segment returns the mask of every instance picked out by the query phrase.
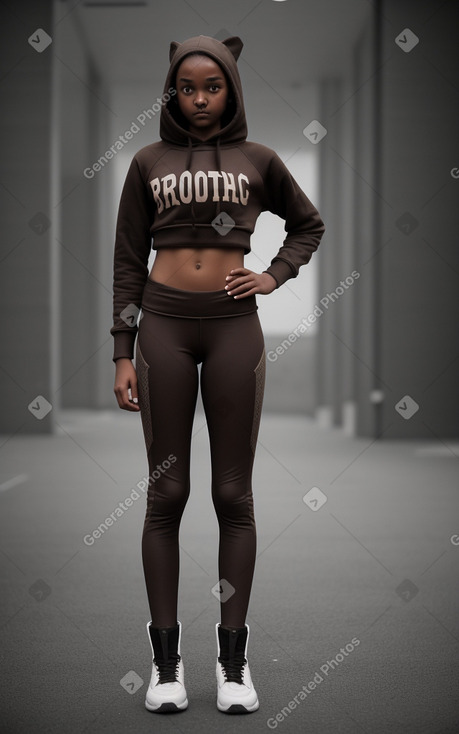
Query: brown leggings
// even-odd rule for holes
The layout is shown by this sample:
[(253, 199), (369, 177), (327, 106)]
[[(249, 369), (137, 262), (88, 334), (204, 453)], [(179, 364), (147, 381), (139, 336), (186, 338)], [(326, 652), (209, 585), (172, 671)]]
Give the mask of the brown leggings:
[(190, 462), (192, 429), (199, 383), (198, 364), (202, 364), (200, 377), (201, 393), (209, 434), (212, 475), (212, 499), (219, 525), (218, 577), (209, 584), (209, 601), (214, 584), (220, 582), (219, 598), (222, 626), (244, 627), (249, 602), (256, 557), (256, 531), (251, 480), (263, 398), (265, 374), (264, 340), (259, 321), (255, 296), (236, 300), (224, 291), (196, 292), (176, 289), (148, 279), (144, 289), (136, 350), (136, 366), (142, 423), (145, 438), (150, 476), (142, 541), (142, 556), (152, 627), (176, 625), (179, 576), (179, 526), (190, 492)]

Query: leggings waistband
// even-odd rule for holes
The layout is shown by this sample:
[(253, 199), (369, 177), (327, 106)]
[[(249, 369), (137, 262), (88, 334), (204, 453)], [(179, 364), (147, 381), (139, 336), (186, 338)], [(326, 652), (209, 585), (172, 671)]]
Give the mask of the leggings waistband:
[(153, 280), (148, 277), (143, 290), (141, 306), (143, 310), (164, 315), (186, 318), (217, 318), (243, 315), (255, 312), (258, 308), (255, 294), (241, 299), (235, 299), (223, 289), (215, 291), (190, 291), (175, 288)]

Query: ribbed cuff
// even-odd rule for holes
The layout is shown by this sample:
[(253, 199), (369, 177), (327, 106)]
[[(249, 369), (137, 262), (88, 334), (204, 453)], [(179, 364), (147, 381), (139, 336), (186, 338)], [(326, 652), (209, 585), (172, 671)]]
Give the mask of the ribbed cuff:
[(114, 333), (114, 351), (113, 360), (115, 363), (118, 358), (128, 358), (132, 360), (134, 356), (134, 345), (137, 332), (137, 328), (133, 328), (129, 331), (119, 331)]
[(288, 263), (282, 260), (275, 260), (264, 272), (268, 273), (277, 281), (277, 289), (288, 280), (296, 276), (292, 269), (288, 264)]

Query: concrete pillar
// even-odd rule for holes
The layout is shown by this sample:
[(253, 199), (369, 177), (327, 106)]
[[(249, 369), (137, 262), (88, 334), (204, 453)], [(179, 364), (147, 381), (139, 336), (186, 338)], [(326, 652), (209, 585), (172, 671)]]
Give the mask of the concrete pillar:
[(353, 380), (352, 389), (355, 407), (355, 433), (359, 436), (378, 436), (378, 416), (379, 406), (371, 399), (381, 386), (376, 355), (379, 336), (376, 317), (380, 290), (378, 286), (378, 263), (377, 254), (380, 243), (380, 233), (376, 223), (377, 202), (380, 195), (375, 187), (376, 172), (379, 159), (378, 142), (378, 107), (377, 80), (378, 56), (376, 38), (376, 18), (372, 16), (355, 45), (352, 83), (355, 93), (351, 99), (355, 122), (353, 134), (355, 154), (355, 174), (353, 178), (354, 213), (354, 239), (353, 243), (355, 268), (359, 275), (352, 289), (353, 322), (352, 337), (349, 347), (353, 356), (352, 366)]
[(1, 391), (0, 432), (10, 435), (20, 433), (47, 433), (52, 431), (56, 407), (55, 388), (58, 381), (57, 338), (57, 322), (58, 306), (54, 236), (57, 225), (52, 203), (51, 172), (52, 141), (53, 1), (36, 3), (31, 0), (25, 0), (11, 11), (2, 5), (0, 9), (2, 32), (1, 56), (2, 132), (0, 139), (2, 169), (2, 220), (0, 309), (1, 313), (0, 352)]
[(321, 108), (319, 121), (328, 132), (320, 142), (320, 213), (326, 225), (326, 232), (321, 243), (318, 272), (318, 295), (320, 303), (318, 313), (319, 333), (317, 355), (317, 376), (318, 384), (316, 417), (322, 426), (331, 426), (340, 421), (341, 405), (339, 394), (339, 373), (336, 367), (339, 346), (335, 334), (339, 329), (339, 312), (334, 304), (333, 297), (327, 298), (335, 288), (340, 276), (342, 256), (340, 229), (342, 211), (340, 176), (341, 169), (336, 164), (336, 156), (332, 149), (333, 145), (339, 147), (337, 140), (340, 134), (339, 122), (332, 116), (339, 104), (341, 88), (341, 80), (328, 80), (321, 85)]
[[(331, 100), (338, 101), (328, 82), (322, 84), (323, 123), (330, 131), (321, 144), (321, 210), (328, 228), (320, 262), (320, 291), (323, 295), (339, 273), (344, 274), (351, 266), (359, 272), (359, 280), (320, 320), (319, 341), (319, 418), (328, 417), (329, 424), (340, 424), (349, 432), (361, 436), (392, 438), (424, 437), (429, 439), (458, 436), (459, 392), (456, 376), (459, 254), (456, 242), (459, 216), (456, 201), (459, 182), (459, 166), (453, 151), (459, 119), (457, 92), (452, 70), (457, 68), (459, 52), (452, 30), (459, 19), (458, 5), (380, 0), (352, 50), (353, 68), (351, 75), (343, 74), (343, 104), (336, 114), (331, 114)], [(343, 402), (340, 416), (336, 401)], [(352, 210), (353, 222), (345, 215)]]
[(58, 389), (63, 408), (95, 408), (100, 406), (100, 354), (104, 343), (110, 335), (102, 335), (100, 328), (102, 295), (111, 300), (111, 289), (106, 286), (101, 275), (101, 257), (104, 241), (99, 228), (99, 217), (102, 210), (101, 192), (102, 186), (101, 173), (92, 172), (93, 178), (89, 178), (83, 174), (106, 151), (107, 141), (100, 127), (105, 114), (110, 114), (107, 95), (101, 89), (101, 83), (87, 48), (85, 36), (76, 11), (58, 26), (59, 58), (59, 96), (61, 112), (61, 167), (58, 173), (62, 192), (58, 208), (61, 218), (61, 236), (58, 243), (61, 251), (61, 378)]
[(380, 174), (376, 184), (381, 197), (378, 201), (381, 247), (378, 257), (378, 370), (383, 381), (384, 400), (381, 406), (381, 427), (387, 427), (388, 438), (408, 437), (443, 438), (459, 436), (459, 384), (457, 378), (458, 356), (459, 271), (458, 226), (459, 161), (457, 157), (457, 131), (459, 127), (459, 110), (456, 69), (459, 65), (459, 52), (456, 29), (459, 21), (459, 5), (452, 3), (382, 0), (378, 4), (377, 18), (380, 41), (379, 52), (382, 65), (379, 73), (380, 113)]

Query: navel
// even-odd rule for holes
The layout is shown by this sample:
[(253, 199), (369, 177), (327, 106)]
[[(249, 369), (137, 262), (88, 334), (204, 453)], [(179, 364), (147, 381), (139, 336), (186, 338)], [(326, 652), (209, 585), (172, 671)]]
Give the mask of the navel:
[(201, 268), (201, 264), (199, 262), (195, 264), (196, 269), (200, 269)]

